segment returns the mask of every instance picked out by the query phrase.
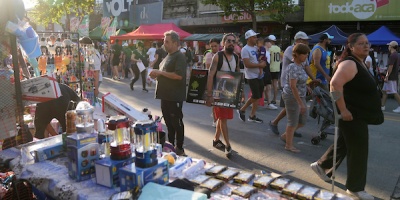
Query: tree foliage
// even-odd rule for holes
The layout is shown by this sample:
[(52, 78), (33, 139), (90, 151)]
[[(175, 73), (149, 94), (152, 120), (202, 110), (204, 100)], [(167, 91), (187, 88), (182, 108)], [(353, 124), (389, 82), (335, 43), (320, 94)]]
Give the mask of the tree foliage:
[[(69, 22), (69, 16), (72, 14), (80, 17), (93, 12), (95, 5), (95, 0), (34, 0), (37, 2), (30, 12), (30, 17), (31, 15), (32, 20), (38, 24), (46, 25), (49, 23), (56, 23), (62, 25), (64, 24), (61, 21), (62, 17), (65, 16)], [(63, 27), (65, 31), (65, 27), (63, 26)]]
[(246, 12), (251, 15), (252, 19), (252, 25), (254, 30), (257, 30), (256, 23), (256, 16), (269, 16), (273, 20), (282, 24), (286, 23), (285, 22), (285, 16), (298, 10), (300, 8), (292, 3), (291, 4), (292, 0), (202, 0), (202, 4), (207, 4), (219, 6), (224, 12), (224, 15), (236, 14), (240, 16), (242, 11)]

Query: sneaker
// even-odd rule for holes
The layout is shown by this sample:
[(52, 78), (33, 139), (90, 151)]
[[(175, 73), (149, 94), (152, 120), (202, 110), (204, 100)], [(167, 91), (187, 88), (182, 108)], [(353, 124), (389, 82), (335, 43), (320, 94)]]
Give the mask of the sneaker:
[(272, 104), (276, 105), (276, 101), (271, 101), (271, 105)]
[(330, 181), (330, 178), (325, 174), (324, 169), (319, 166), (317, 162), (315, 162), (310, 165), (311, 168), (319, 177), (320, 178), (324, 181), (326, 182)]
[(225, 149), (225, 153), (228, 154), (229, 154), (233, 151), (232, 150), (231, 146), (227, 146)]
[(148, 93), (149, 91), (146, 89), (144, 88), (141, 90)]
[(187, 156), (185, 153), (184, 149), (183, 148), (181, 149), (177, 147), (175, 147), (175, 153), (179, 156)]
[(245, 122), (245, 111), (237, 110), (237, 112), (239, 115), (239, 119), (244, 122)]
[(263, 123), (263, 120), (260, 119), (255, 116), (251, 117), (249, 115), (248, 121), (253, 122), (259, 123)]
[(294, 137), (302, 137), (302, 134), (297, 132), (294, 132)]
[(212, 127), (216, 127), (216, 122), (214, 120), (212, 123)]
[(400, 106), (392, 111), (395, 113), (400, 113)]
[(269, 125), (269, 126), (271, 130), (274, 134), (279, 135), (280, 133), (279, 134), (278, 126), (273, 124), (272, 123), (270, 120)]
[(222, 151), (224, 151), (225, 150), (225, 146), (220, 140), (214, 141), (213, 139), (213, 147), (218, 149)]
[(348, 194), (355, 199), (366, 200), (373, 200), (375, 199), (374, 196), (373, 196), (369, 194), (365, 191), (353, 192), (349, 190), (346, 190), (347, 195)]
[(381, 106), (381, 110), (384, 111), (385, 111), (385, 106)]
[(278, 107), (271, 103), (269, 104), (268, 104), (266, 108), (271, 110), (275, 110), (279, 108)]

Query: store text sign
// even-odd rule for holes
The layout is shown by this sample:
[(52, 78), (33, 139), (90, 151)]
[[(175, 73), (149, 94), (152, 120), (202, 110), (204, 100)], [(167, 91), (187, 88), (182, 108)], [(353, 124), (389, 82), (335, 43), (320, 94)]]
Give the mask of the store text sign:
[(248, 22), (252, 21), (252, 17), (249, 13), (245, 12), (242, 12), (241, 15), (235, 14), (231, 14), (227, 16), (222, 16), (222, 22), (228, 23), (235, 22)]
[(370, 21), (393, 20), (400, 20), (400, 15), (398, 11), (400, 7), (400, 1), (378, 0), (312, 0), (305, 0), (305, 8), (304, 21)]
[(112, 16), (118, 16), (122, 13), (129, 12), (132, 4), (133, 0), (113, 0), (109, 1), (104, 1), (104, 5), (107, 12), (110, 13), (111, 13)]

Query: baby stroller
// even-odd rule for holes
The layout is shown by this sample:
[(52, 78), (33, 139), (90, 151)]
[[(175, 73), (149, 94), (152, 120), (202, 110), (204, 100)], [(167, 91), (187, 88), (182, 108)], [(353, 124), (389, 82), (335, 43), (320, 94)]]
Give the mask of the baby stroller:
[(332, 134), (334, 133), (327, 132), (326, 129), (335, 123), (334, 110), (332, 101), (329, 93), (320, 87), (316, 86), (313, 91), (312, 96), (312, 103), (310, 107), (310, 116), (314, 119), (318, 117), (318, 124), (320, 121), (320, 117), (322, 117), (323, 121), (320, 128), (318, 133), (319, 135), (312, 138), (311, 141), (312, 144), (315, 145), (319, 144), (320, 141), (326, 138), (328, 134), (334, 135)]

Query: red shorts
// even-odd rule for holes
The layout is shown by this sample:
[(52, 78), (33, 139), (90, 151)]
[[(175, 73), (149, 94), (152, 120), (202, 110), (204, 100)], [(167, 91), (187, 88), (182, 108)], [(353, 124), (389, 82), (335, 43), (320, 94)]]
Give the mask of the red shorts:
[(216, 107), (217, 106), (213, 107), (214, 113), (215, 118), (218, 119), (233, 119), (233, 110), (232, 108)]

